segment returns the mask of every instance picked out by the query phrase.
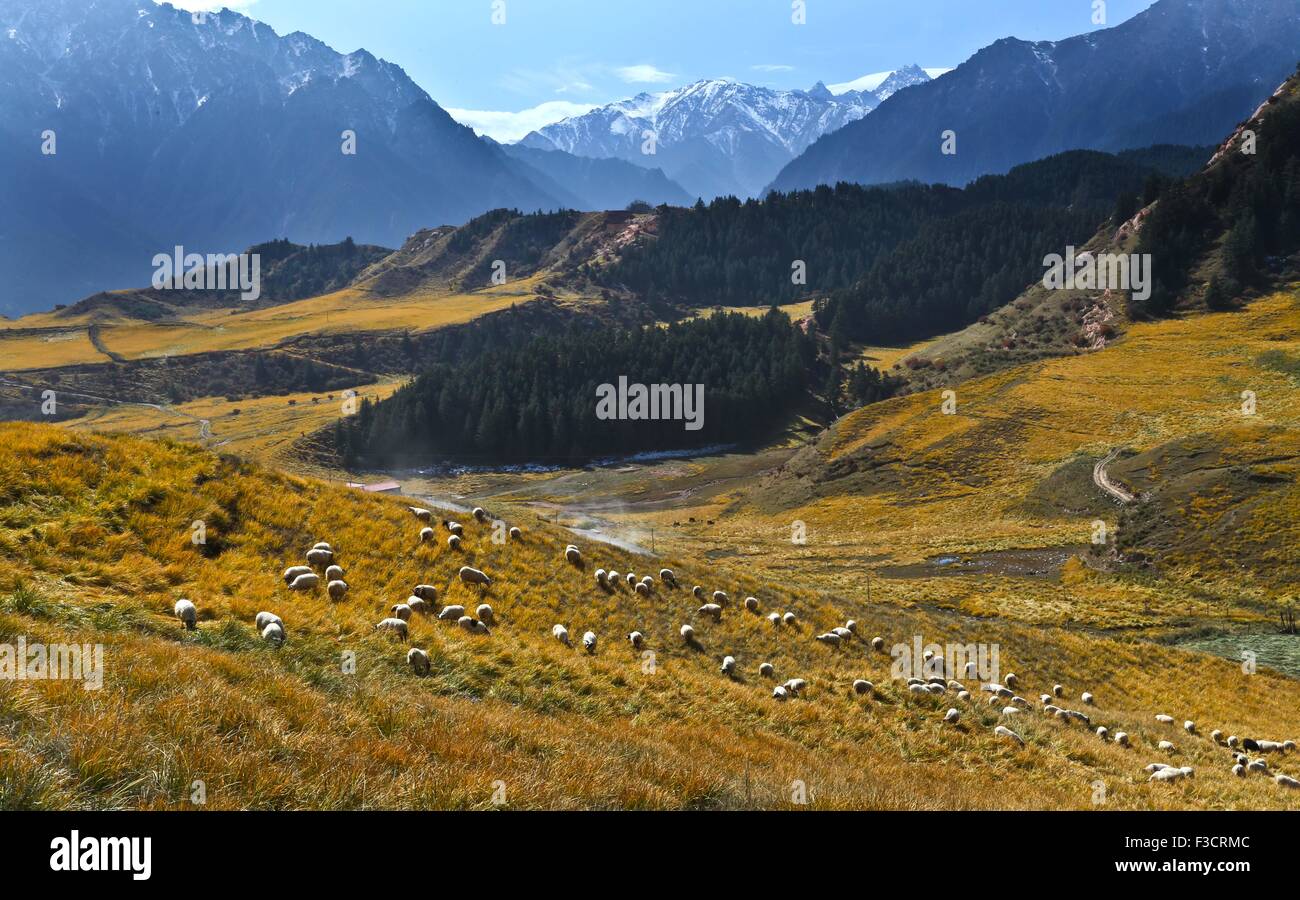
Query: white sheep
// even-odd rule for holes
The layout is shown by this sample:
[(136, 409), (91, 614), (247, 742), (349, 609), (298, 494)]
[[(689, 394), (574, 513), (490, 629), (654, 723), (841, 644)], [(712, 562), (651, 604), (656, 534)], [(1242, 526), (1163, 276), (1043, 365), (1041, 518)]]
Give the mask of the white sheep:
[(582, 642), (584, 648), (588, 654), (594, 654), (597, 646), (597, 637), (594, 632), (588, 631), (583, 635)]
[(571, 646), (569, 632), (565, 626), (557, 623), (553, 627), (552, 634), (555, 639), (566, 646)]
[(649, 597), (653, 594), (650, 585), (644, 582), (638, 582), (634, 587), (634, 591), (644, 597)]
[(704, 616), (708, 616), (713, 618), (715, 622), (721, 622), (722, 609), (721, 605), (709, 603), (702, 606), (697, 610), (697, 615)]
[(1186, 720), (1183, 725), (1185, 731), (1190, 734), (1196, 734), (1196, 726), (1193, 720)]
[(634, 631), (628, 634), (628, 639), (632, 647), (637, 650), (640, 650), (643, 645), (644, 637), (642, 633), (638, 631)]
[(963, 690), (958, 692), (957, 696), (960, 701), (969, 701), (972, 696), (968, 690)]
[(753, 612), (757, 612), (759, 608), (759, 602), (756, 597), (749, 596), (745, 599), (744, 603), (746, 610)]
[(1214, 729), (1211, 733), (1211, 739), (1215, 744), (1223, 744), (1223, 735), (1222, 731), (1218, 729)]
[(922, 683), (915, 683), (907, 685), (910, 693), (917, 695), (925, 693), (928, 693), (926, 686)]
[(568, 545), (564, 552), (565, 559), (570, 563), (576, 565), (581, 565), (583, 560), (580, 550), (576, 546)]
[(1284, 774), (1277, 774), (1275, 777), (1275, 783), (1282, 787), (1293, 789), (1300, 789), (1300, 781)]
[(655, 582), (653, 576), (649, 575), (645, 575), (640, 578), (639, 583), (646, 585), (648, 587), (653, 587)]
[(666, 568), (662, 568), (659, 573), (660, 580), (672, 587), (677, 587), (676, 576), (673, 570)]
[(729, 655), (724, 657), (721, 666), (721, 671), (723, 674), (730, 675), (734, 674), (736, 663), (736, 659), (732, 656)]
[(197, 621), (197, 608), (190, 600), (181, 598), (177, 601), (174, 607), (174, 614), (183, 623), (185, 630), (195, 630)]
[(464, 630), (472, 634), (489, 634), (490, 632), (486, 624), (468, 615), (464, 615), (459, 618), (457, 624)]
[(1059, 684), (1055, 684), (1053, 688), (1053, 693), (1055, 697), (1059, 698), (1064, 696), (1064, 689), (1063, 685)]
[(1297, 746), (1296, 742), (1292, 740), (1288, 740), (1283, 742), (1283, 753), (1296, 751)]
[(956, 724), (960, 718), (960, 714), (958, 710), (954, 708), (950, 708), (944, 716), (943, 721), (949, 724)]
[(788, 679), (784, 686), (791, 694), (797, 696), (801, 694), (806, 687), (806, 681), (801, 678)]
[(341, 601), (349, 590), (348, 584), (341, 580), (328, 581), (327, 588), (327, 593), (331, 600), (336, 601)]
[(1006, 686), (1013, 689), (1017, 687), (1018, 681), (1018, 676), (1014, 673), (1008, 673), (1004, 679)]
[(476, 609), (475, 614), (478, 619), (490, 626), (495, 624), (495, 614), (493, 608), (488, 604), (480, 604)]
[(415, 585), (412, 591), (412, 595), (429, 602), (436, 602), (438, 595), (436, 587), (425, 584)]
[(449, 533), (459, 536), (463, 536), (464, 530), (463, 526), (459, 522), (449, 521), (446, 526)]
[(345, 574), (342, 567), (335, 564), (329, 566), (325, 572), (325, 579), (327, 582), (337, 580), (343, 580)]
[(819, 642), (832, 646), (839, 646), (841, 642), (840, 636), (834, 633), (825, 633), (815, 637), (815, 639)]
[(452, 534), (447, 538), (447, 545), (450, 550), (455, 551), (459, 550), (462, 543), (462, 539), (460, 535)]
[(773, 677), (775, 671), (773, 665), (769, 662), (765, 662), (759, 665), (759, 674), (763, 677)]
[(1109, 730), (1104, 726), (1099, 726), (1096, 730), (1096, 734), (1102, 741), (1106, 741), (1109, 733)]
[(307, 562), (314, 567), (319, 566), (328, 566), (332, 559), (333, 555), (331, 551), (320, 548), (314, 548), (306, 554)]
[(788, 626), (794, 626), (797, 621), (796, 615), (792, 612), (786, 612), (782, 618), (783, 623)]
[(832, 632), (838, 636), (843, 641), (847, 641), (851, 639), (853, 633), (848, 629), (844, 627), (837, 627), (832, 629)]
[(313, 573), (308, 573), (297, 576), (290, 585), (290, 589), (296, 591), (305, 591), (315, 589), (319, 584), (319, 576)]
[(1009, 738), (1017, 742), (1020, 746), (1024, 746), (1025, 742), (1017, 733), (1002, 725), (998, 725), (993, 730), (996, 735)]
[(277, 645), (283, 644), (285, 638), (285, 632), (282, 623), (278, 622), (270, 622), (261, 630), (261, 636), (264, 641)]
[(1255, 743), (1257, 751), (1263, 753), (1284, 753), (1284, 745), (1279, 742), (1267, 740), (1260, 740)]
[(398, 618), (409, 623), (412, 615), (412, 610), (410, 606), (404, 603), (395, 604), (390, 608), (390, 612), (393, 617)]
[(1171, 724), (1175, 721), (1173, 717), (1165, 714), (1157, 714), (1155, 717), (1156, 721), (1162, 724)]
[(286, 569), (283, 574), (283, 579), (286, 584), (291, 584), (299, 575), (310, 574), (313, 570), (308, 566), (299, 565), (293, 566)]
[(725, 607), (729, 605), (729, 596), (726, 592), (719, 590), (715, 590), (712, 595), (713, 602)]
[(477, 521), (482, 522), (487, 519), (487, 512), (481, 507), (473, 507), (472, 514)]
[(684, 641), (689, 644), (693, 642), (695, 638), (695, 633), (693, 627), (687, 624), (680, 627), (680, 634)]
[(1230, 735), (1226, 740), (1227, 746), (1234, 748), (1238, 746), (1241, 740), (1235, 735)]
[(767, 617), (768, 621), (770, 621), (774, 627), (779, 627), (782, 623), (782, 618), (780, 613), (776, 612), (772, 612)]
[(852, 684), (854, 692), (860, 695), (866, 694), (874, 689), (871, 682), (863, 679), (855, 679)]
[(408, 627), (407, 622), (399, 618), (394, 618), (390, 617), (383, 620), (374, 626), (375, 630), (392, 634), (398, 636), (402, 641), (406, 641), (408, 634)]
[(789, 694), (787, 690), (783, 685), (774, 687), (772, 695), (773, 699), (780, 701), (784, 701), (788, 698)]
[(436, 537), (436, 533), (432, 527), (425, 527), (420, 530), (419, 535), (419, 539), (421, 543), (431, 543)]
[(871, 642), (871, 646), (874, 651), (881, 652), (884, 648), (884, 641), (882, 637), (877, 636), (872, 638)]
[(1080, 698), (1083, 704), (1088, 705), (1094, 705), (1094, 695), (1089, 692), (1083, 692)]
[(471, 585), (477, 585), (481, 587), (487, 587), (492, 585), (492, 579), (482, 571), (468, 566), (464, 566), (459, 569), (458, 576), (461, 582)]
[(1169, 753), (1175, 752), (1176, 748), (1174, 744), (1167, 740), (1162, 740), (1157, 745), (1158, 749)]
[(426, 676), (430, 670), (430, 660), (428, 655), (424, 650), (417, 648), (408, 649), (407, 662), (413, 673), (419, 676)]
[(333, 553), (333, 548), (331, 544), (327, 542), (322, 541), (314, 544), (312, 549), (318, 549), (327, 551)]
[(845, 625), (844, 628), (852, 634), (856, 635), (857, 631), (857, 624), (855, 620), (848, 620)]
[(634, 587), (638, 582), (637, 577), (635, 573), (629, 572), (626, 576), (626, 582), (629, 587)]
[(409, 606), (413, 613), (421, 615), (428, 615), (431, 610), (430, 604), (424, 600), (415, 596), (410, 596), (406, 601), (406, 605)]
[(692, 590), (693, 596), (697, 599), (703, 599), (704, 596), (704, 592), (702, 587), (698, 585), (695, 585)]
[(518, 526), (512, 526), (509, 530), (509, 535), (512, 540), (517, 541), (522, 540), (523, 532)]
[(1268, 773), (1268, 765), (1266, 761), (1262, 759), (1250, 760), (1246, 765), (1247, 771), (1254, 771), (1264, 773)]
[(607, 571), (602, 568), (598, 568), (594, 574), (594, 578), (599, 585), (604, 586), (607, 578)]
[(1002, 708), (1002, 715), (1007, 716), (1017, 716), (1021, 714), (1020, 708), (1013, 706), (1007, 706)]
[(1040, 695), (1040, 702), (1045, 706), (1050, 705), (1053, 698), (1050, 694), (1045, 693)]
[(1118, 745), (1127, 747), (1129, 744), (1129, 735), (1125, 732), (1120, 731), (1115, 733), (1113, 740)]
[(443, 621), (450, 621), (457, 620), (466, 614), (465, 606), (457, 604), (458, 605), (449, 605), (443, 608), (438, 614), (437, 619)]
[(268, 624), (275, 623), (284, 626), (280, 617), (272, 613), (263, 611), (258, 613), (255, 619), (255, 625), (259, 634), (263, 631)]
[(417, 519), (423, 522), (431, 523), (433, 519), (433, 515), (432, 511), (424, 508), (414, 507), (407, 507)]
[(1183, 779), (1188, 776), (1180, 769), (1170, 767), (1153, 771), (1148, 780), (1152, 781), (1169, 782)]
[(620, 573), (616, 570), (611, 569), (608, 573), (607, 578), (608, 586), (612, 589), (617, 588), (619, 582), (621, 577)]
[(1231, 771), (1233, 775), (1240, 778), (1244, 778), (1246, 775), (1246, 771), (1245, 766), (1240, 763), (1236, 763), (1232, 768)]

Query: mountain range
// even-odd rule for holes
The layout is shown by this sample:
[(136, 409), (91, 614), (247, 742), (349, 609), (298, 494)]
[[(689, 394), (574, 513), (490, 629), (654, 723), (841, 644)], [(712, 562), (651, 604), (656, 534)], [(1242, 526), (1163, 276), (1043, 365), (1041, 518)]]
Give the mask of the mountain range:
[[(870, 184), (914, 180), (962, 185), (973, 179), (1069, 149), (1116, 151), (1162, 143), (1197, 145), (1212, 143), (1252, 112), (1294, 70), (1300, 54), (1300, 4), (1294, 0), (1159, 0), (1145, 11), (1114, 27), (1059, 41), (998, 40), (943, 77), (887, 99), (871, 115), (822, 137), (772, 181), (772, 189), (785, 191), (844, 181)], [(944, 148), (944, 133), (953, 132), (955, 147)]]
[(892, 73), (874, 90), (850, 90), (835, 94), (821, 81), (810, 90), (780, 90), (723, 79), (702, 80), (675, 90), (647, 93), (601, 107), (532, 132), (518, 143), (527, 148), (565, 151), (583, 157), (620, 159), (645, 167), (658, 167), (693, 195), (707, 200), (723, 195), (757, 196), (780, 170), (820, 137), (861, 119), (899, 91), (932, 80), (927, 72), (914, 64)]

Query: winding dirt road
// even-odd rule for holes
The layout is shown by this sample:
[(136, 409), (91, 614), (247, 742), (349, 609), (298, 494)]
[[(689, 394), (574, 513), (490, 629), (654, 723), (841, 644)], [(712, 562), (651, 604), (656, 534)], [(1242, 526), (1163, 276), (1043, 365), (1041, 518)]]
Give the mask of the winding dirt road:
[(1096, 486), (1121, 505), (1125, 505), (1135, 502), (1137, 498), (1122, 486), (1112, 481), (1106, 471), (1106, 466), (1117, 458), (1120, 453), (1119, 449), (1113, 449), (1104, 457), (1095, 464), (1093, 471), (1093, 480)]

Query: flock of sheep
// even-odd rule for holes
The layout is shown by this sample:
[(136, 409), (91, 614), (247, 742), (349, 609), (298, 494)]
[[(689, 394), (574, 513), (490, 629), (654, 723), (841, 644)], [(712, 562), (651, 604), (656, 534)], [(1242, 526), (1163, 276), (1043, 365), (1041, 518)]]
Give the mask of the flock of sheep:
[[(432, 616), (441, 621), (453, 621), (468, 634), (489, 635), (497, 622), (492, 606), (481, 602), (471, 616), (464, 605), (450, 604), (437, 611), (438, 588), (427, 584), (416, 585), (406, 601), (392, 605), (389, 615), (373, 628), (407, 642), (412, 615)], [(1300, 781), (1288, 775), (1271, 773), (1266, 760), (1246, 754), (1285, 754), (1296, 750), (1296, 742), (1240, 738), (1214, 729), (1208, 739), (1233, 753), (1232, 775), (1243, 778), (1254, 772), (1271, 777), (1280, 787), (1300, 788)], [(291, 591), (311, 591), (318, 587), (322, 578), (315, 570), (322, 569), (328, 595), (335, 602), (343, 600), (349, 589), (330, 543), (320, 542), (306, 554), (307, 565), (289, 566), (281, 576)], [(927, 649), (924, 657), (928, 679), (910, 678), (905, 685), (910, 695), (939, 695), (952, 693), (960, 703), (973, 704), (973, 694), (959, 681), (945, 677), (943, 660)], [(980, 684), (990, 706), (999, 706), (1002, 723), (1009, 723), (1033, 709), (1033, 704), (1016, 693), (1019, 677), (1009, 672), (1001, 683)], [(599, 589), (615, 593), (623, 583), (640, 596), (651, 597), (657, 585), (655, 577), (600, 568), (593, 573)], [(1077, 722), (1092, 729), (1092, 717), (1081, 711), (1062, 707), (1054, 702), (1066, 696), (1065, 686), (1054, 683), (1050, 693), (1039, 694), (1040, 712), (1066, 724)], [(710, 594), (696, 584), (690, 594), (700, 602), (695, 615), (718, 624), (731, 601), (728, 593), (718, 589)], [(254, 623), (263, 640), (277, 646), (287, 639), (282, 618), (270, 612), (258, 612)], [(1154, 762), (1145, 767), (1150, 782), (1168, 782), (1194, 777), (1193, 767)], [(858, 638), (858, 623), (853, 620), (814, 637), (815, 641), (835, 648)], [(793, 677), (773, 687), (771, 697), (779, 702), (803, 696), (807, 686), (805, 678)], [(494, 582), (485, 572), (463, 565), (457, 576), (462, 583), (486, 591)], [(185, 598), (176, 602), (174, 612), (186, 629), (196, 629), (198, 612), (193, 602)], [(425, 650), (410, 647), (406, 661), (412, 672), (421, 677), (430, 672), (430, 658)], [(425, 523), (418, 536), (421, 543), (436, 541), (433, 513), (428, 509), (409, 507), (416, 518)], [(1099, 739), (1125, 747), (1131, 746), (1129, 734), (1099, 725), (1094, 730)], [(464, 539), (464, 527), (458, 522), (443, 519), (449, 549), (458, 550)], [(796, 626), (798, 619), (793, 612), (772, 611), (765, 616), (774, 628)], [(996, 724), (992, 733), (1024, 747), (1026, 741), (1007, 724)], [(585, 568), (583, 553), (574, 545), (567, 545), (562, 556), (569, 565)], [(688, 647), (702, 649), (692, 624), (682, 624), (678, 633)], [(572, 646), (569, 630), (563, 622), (554, 624), (551, 637), (568, 648)], [(737, 658), (729, 654), (723, 657), (720, 672), (731, 678), (739, 677)], [(595, 655), (599, 636), (589, 629), (581, 637), (582, 650)], [(680, 586), (672, 569), (660, 568), (657, 581), (675, 590)], [(643, 650), (647, 639), (642, 631), (632, 631), (625, 637), (635, 651)], [(873, 694), (875, 686), (864, 678), (852, 681), (852, 690), (859, 695)], [(956, 726), (963, 715), (955, 705), (943, 713), (942, 722)], [(774, 664), (765, 661), (757, 667), (760, 678), (776, 679)], [(751, 595), (742, 604), (749, 613), (759, 613), (761, 603)], [(1171, 716), (1159, 713), (1154, 719), (1159, 725), (1173, 727), (1177, 721)], [(885, 640), (878, 635), (868, 642), (873, 651), (884, 653)], [(1163, 753), (1175, 754), (1178, 748), (1167, 739), (1156, 744)], [(1079, 698), (1083, 706), (1096, 707), (1094, 694), (1084, 691)], [(1182, 726), (1187, 734), (1200, 737), (1196, 724), (1188, 719)], [(476, 521), (487, 522), (488, 515), (481, 507), (471, 511)], [(977, 678), (976, 663), (970, 662), (963, 673), (966, 678)], [(522, 540), (522, 530), (512, 526), (508, 533), (513, 541)]]

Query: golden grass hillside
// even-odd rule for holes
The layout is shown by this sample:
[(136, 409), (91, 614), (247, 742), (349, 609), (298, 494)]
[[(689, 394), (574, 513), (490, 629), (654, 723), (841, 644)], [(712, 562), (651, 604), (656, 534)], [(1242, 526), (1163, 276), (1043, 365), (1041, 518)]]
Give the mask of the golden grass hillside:
[[(806, 785), (810, 808), (1300, 808), (1300, 796), (1262, 777), (1234, 778), (1225, 748), (1154, 722), (1158, 711), (1245, 736), (1294, 739), (1300, 730), (1291, 682), (1265, 670), (1249, 675), (1225, 660), (1141, 642), (835, 597), (692, 559), (650, 559), (586, 543), (586, 572), (561, 560), (570, 533), (523, 519), (523, 541), (494, 544), (489, 525), (467, 520), (463, 552), (417, 541), (419, 524), (400, 499), (368, 496), (166, 441), (82, 434), (50, 426), (0, 425), (0, 641), (99, 642), (105, 645), (104, 689), (92, 692), (71, 681), (0, 681), (0, 808), (192, 808), (196, 781), (203, 781), (207, 808), (796, 808), (797, 781)], [(1002, 715), (982, 698), (915, 697), (889, 677), (890, 659), (857, 640), (835, 651), (812, 638), (851, 616), (862, 633), (894, 642), (996, 642), (1003, 672), (1015, 670), (1029, 699), (1060, 681), (1072, 706), (1084, 689), (1097, 694), (1092, 723), (1132, 734), (1129, 750), (1031, 710), (1014, 718), (1024, 748), (993, 736)], [(491, 602), (499, 622), (490, 636), (472, 636), (443, 621), (414, 620), (410, 643), (430, 652), (432, 673), (419, 679), (404, 666), (406, 647), (371, 629), (417, 582), (437, 585), (446, 603)], [(279, 574), (321, 539), (332, 543), (352, 589), (343, 602), (288, 592)], [(676, 569), (684, 588), (657, 586), (651, 599), (595, 586), (594, 567), (653, 573), (666, 564)], [(1162, 738), (1177, 744), (1176, 764), (1196, 766), (1195, 780), (1153, 786), (1143, 771)], [(733, 602), (716, 625), (695, 616), (689, 585), (730, 591)], [(780, 704), (756, 668), (771, 660), (779, 678), (807, 678), (805, 697)], [(284, 617), (289, 641), (277, 649), (259, 640), (251, 622), (264, 609)], [(564, 647), (549, 636), (555, 622), (601, 636), (597, 654)], [(477, 565), (496, 580), (482, 596), (453, 577), (461, 564)], [(186, 632), (170, 613), (179, 597), (192, 598), (201, 613), (197, 631)], [(798, 628), (774, 628), (762, 616), (772, 610), (796, 612)], [(644, 632), (654, 666), (622, 640), (634, 628)], [(687, 648), (677, 635), (683, 621), (694, 624), (702, 647)], [(1276, 769), (1300, 775), (1300, 756), (1273, 759)], [(870, 678), (876, 691), (860, 698), (850, 689), (853, 678)], [(734, 680), (718, 672), (726, 653), (740, 661)], [(940, 721), (949, 705), (963, 710), (956, 728)], [(206, 544), (189, 539), (195, 521), (206, 523)], [(748, 593), (760, 599), (758, 615), (738, 607)]]

